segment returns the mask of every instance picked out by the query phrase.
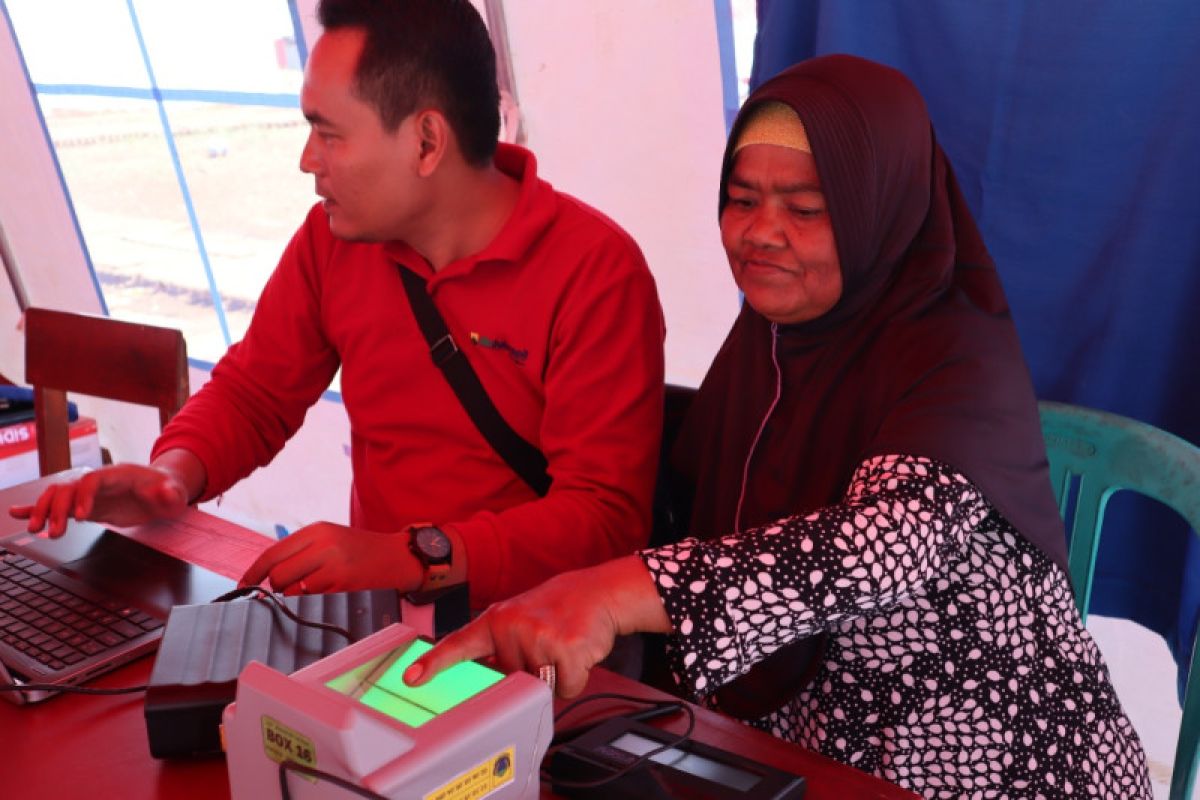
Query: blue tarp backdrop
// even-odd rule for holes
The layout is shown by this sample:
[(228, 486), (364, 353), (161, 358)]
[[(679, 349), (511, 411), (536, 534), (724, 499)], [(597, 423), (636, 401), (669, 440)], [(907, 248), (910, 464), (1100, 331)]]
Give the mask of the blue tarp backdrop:
[[(910, 77), (925, 95), (939, 140), (950, 157), (1002, 277), (1039, 396), (1108, 410), (1152, 423), (1200, 444), (1200, 207), (1200, 4), (1192, 0), (1132, 3), (1127, 0), (758, 0), (759, 24), (751, 86), (806, 57), (840, 51), (894, 65)], [(1200, 602), (1200, 545), (1176, 515), (1127, 493), (1118, 493), (1109, 505), (1091, 612), (1134, 619), (1163, 634), (1180, 662), (1188, 660)]]

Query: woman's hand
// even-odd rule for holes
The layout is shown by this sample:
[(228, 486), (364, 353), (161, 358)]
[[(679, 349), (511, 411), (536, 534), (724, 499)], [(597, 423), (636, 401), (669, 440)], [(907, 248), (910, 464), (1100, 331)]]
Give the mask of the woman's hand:
[(579, 695), (586, 686), (590, 670), (611, 651), (616, 635), (642, 631), (665, 632), (671, 628), (649, 573), (638, 556), (629, 556), (592, 568), (561, 574), (514, 598), (494, 604), (476, 620), (449, 636), (409, 667), (403, 679), (411, 685), (421, 685), (448, 666), (467, 659), (490, 658), (501, 671), (509, 672), (522, 669), (536, 674), (543, 665), (555, 666), (557, 693), (565, 699)]

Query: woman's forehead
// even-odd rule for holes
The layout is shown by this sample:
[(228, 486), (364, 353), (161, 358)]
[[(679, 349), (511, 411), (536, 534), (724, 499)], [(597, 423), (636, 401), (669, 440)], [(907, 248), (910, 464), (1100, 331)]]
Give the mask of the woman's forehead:
[(770, 191), (776, 193), (790, 193), (806, 191), (823, 191), (813, 154), (788, 147), (770, 144), (753, 144), (741, 148), (736, 155), (728, 178), (729, 185), (762, 191)]

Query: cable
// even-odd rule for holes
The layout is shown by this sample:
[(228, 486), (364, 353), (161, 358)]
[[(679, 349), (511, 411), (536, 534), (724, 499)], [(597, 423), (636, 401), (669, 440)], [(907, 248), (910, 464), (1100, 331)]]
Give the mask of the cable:
[(282, 800), (291, 800), (287, 779), (287, 772), (292, 771), (311, 777), (329, 782), (356, 795), (373, 800), (388, 800), (388, 798), (340, 777), (291, 760), (280, 761), (278, 773)]
[(258, 586), (245, 586), (238, 587), (223, 594), (215, 598), (210, 602), (214, 603), (227, 602), (236, 599), (247, 596), (256, 592), (265, 591)]
[(554, 717), (554, 722), (558, 723), (567, 715), (579, 707), (595, 700), (608, 699), (619, 700), (643, 705), (656, 706), (663, 706), (678, 705), (686, 708), (686, 704), (678, 700), (660, 700), (617, 693), (598, 693), (579, 698), (561, 709)]
[[(540, 778), (555, 787), (570, 788), (593, 788), (605, 785), (641, 767), (655, 756), (689, 741), (695, 727), (695, 714), (691, 707), (685, 703), (679, 706), (688, 715), (688, 723), (684, 732), (675, 738), (639, 756), (629, 763), (602, 778), (591, 781), (573, 781), (556, 779), (543, 767), (540, 771)], [(584, 697), (571, 703), (556, 714), (554, 720), (556, 724), (566, 715), (580, 706), (592, 701), (604, 699), (612, 699), (643, 704), (660, 705), (663, 701), (654, 700), (615, 693), (601, 693)], [(616, 714), (613, 718), (621, 716)]]
[(257, 586), (246, 586), (232, 590), (216, 598), (212, 602), (224, 602), (252, 595), (251, 599), (267, 604), (273, 611), (277, 610), (299, 625), (310, 627), (338, 634), (346, 639), (350, 644), (355, 641), (353, 635), (347, 630), (341, 627), (330, 623), (318, 622), (303, 619), (290, 609), (286, 605), (277, 594)]
[(610, 719), (621, 718), (629, 720), (642, 722), (673, 714), (681, 710), (684, 705), (682, 700), (675, 701), (662, 701), (642, 710), (603, 718), (564, 729), (555, 731), (550, 746), (553, 747), (568, 742), (593, 729)]
[(67, 692), (94, 695), (116, 695), (143, 692), (148, 689), (148, 685), (142, 685), (125, 687), (103, 688), (39, 683), (31, 683), (27, 684), (0, 684), (0, 691), (44, 691)]

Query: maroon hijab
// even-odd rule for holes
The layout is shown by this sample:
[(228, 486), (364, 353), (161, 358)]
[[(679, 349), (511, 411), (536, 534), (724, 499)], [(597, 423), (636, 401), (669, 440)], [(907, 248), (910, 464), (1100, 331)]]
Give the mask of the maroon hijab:
[[(829, 312), (812, 322), (779, 326), (778, 355), (783, 374), (781, 399), (753, 456), (740, 520), (734, 520), (747, 452), (776, 391), (771, 323), (745, 304), (700, 388), (681, 433), (673, 461), (697, 487), (690, 528), (698, 536), (719, 536), (840, 501), (857, 466), (870, 456), (893, 453), (932, 457), (966, 475), (1021, 534), (1065, 569), (1065, 535), (1051, 489), (1034, 392), (999, 278), (942, 150), (935, 142), (924, 102), (915, 87), (898, 71), (857, 57), (833, 54), (798, 63), (753, 92), (734, 125), (729, 143), (736, 142), (748, 108), (771, 99), (790, 105), (805, 125), (831, 217), (843, 278), (843, 296)], [(720, 205), (723, 210), (733, 157), (727, 145), (722, 173)]]

